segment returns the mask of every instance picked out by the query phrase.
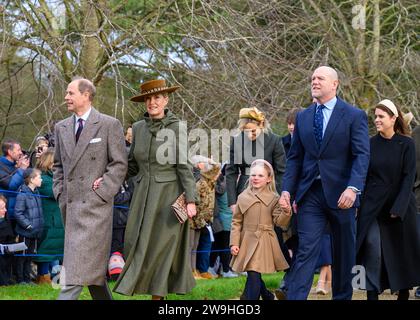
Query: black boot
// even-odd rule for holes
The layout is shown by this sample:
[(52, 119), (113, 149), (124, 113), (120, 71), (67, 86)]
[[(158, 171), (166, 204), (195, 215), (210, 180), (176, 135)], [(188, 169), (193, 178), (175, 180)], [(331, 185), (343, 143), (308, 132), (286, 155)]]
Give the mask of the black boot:
[(287, 300), (287, 290), (286, 288), (282, 289), (284, 288), (278, 288), (277, 290), (276, 288), (274, 292), (278, 300)]
[(408, 300), (409, 298), (409, 289), (403, 289), (399, 290), (397, 301), (398, 300)]
[(368, 290), (367, 293), (367, 300), (378, 300), (378, 293), (374, 290)]

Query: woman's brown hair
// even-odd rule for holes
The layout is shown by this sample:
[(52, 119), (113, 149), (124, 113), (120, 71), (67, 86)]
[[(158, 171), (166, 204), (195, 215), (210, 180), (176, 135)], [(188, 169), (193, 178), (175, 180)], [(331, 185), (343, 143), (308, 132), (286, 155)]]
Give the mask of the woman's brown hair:
[[(394, 129), (395, 133), (406, 136), (410, 136), (410, 130), (407, 123), (404, 120), (404, 118), (402, 112), (398, 109), (397, 108), (398, 113), (398, 117), (397, 117), (394, 125)], [(394, 114), (391, 110), (386, 107), (382, 105), (377, 105), (374, 109), (379, 109), (387, 113), (390, 117), (394, 117)]]

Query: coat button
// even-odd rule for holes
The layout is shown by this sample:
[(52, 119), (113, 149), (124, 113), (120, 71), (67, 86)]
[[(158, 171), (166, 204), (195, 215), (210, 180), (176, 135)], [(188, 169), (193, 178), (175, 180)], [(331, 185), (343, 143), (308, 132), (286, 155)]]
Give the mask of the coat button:
[(68, 200), (68, 203), (72, 203), (72, 200)]
[(92, 157), (91, 160), (96, 160), (96, 158), (94, 157)]

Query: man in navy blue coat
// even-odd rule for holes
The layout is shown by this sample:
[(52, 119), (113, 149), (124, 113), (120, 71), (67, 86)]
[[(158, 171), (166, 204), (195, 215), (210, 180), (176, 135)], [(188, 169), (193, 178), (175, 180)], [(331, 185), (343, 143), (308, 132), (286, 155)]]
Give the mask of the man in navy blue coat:
[(334, 263), (332, 285), (333, 299), (348, 300), (352, 299), (352, 269), (355, 264), (356, 207), (360, 204), (357, 196), (363, 189), (369, 162), (369, 139), (366, 113), (340, 99), (336, 94), (339, 82), (337, 72), (329, 67), (323, 66), (316, 69), (312, 75), (311, 86), (312, 97), (318, 101), (297, 115), (292, 144), (288, 156), (281, 197), (279, 201), (282, 207), (290, 207), (290, 197), (294, 198), (297, 205), (297, 224), (299, 244), (295, 262), (290, 270), (287, 300), (305, 300), (309, 294), (317, 261), (320, 253), (320, 240), (328, 220), (331, 227), (333, 243), (333, 259)]

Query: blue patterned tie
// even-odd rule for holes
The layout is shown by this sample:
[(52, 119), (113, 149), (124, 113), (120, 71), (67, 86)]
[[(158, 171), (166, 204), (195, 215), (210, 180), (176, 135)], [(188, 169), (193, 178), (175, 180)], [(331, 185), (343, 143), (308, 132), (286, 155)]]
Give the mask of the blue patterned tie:
[(318, 144), (318, 147), (320, 147), (322, 142), (323, 132), (323, 119), (324, 119), (322, 110), (326, 107), (324, 105), (320, 105), (318, 106), (317, 106), (314, 119), (314, 132), (317, 144)]
[(76, 134), (76, 145), (78, 141), (81, 133), (83, 129), (83, 119), (79, 118), (78, 121), (78, 126)]

